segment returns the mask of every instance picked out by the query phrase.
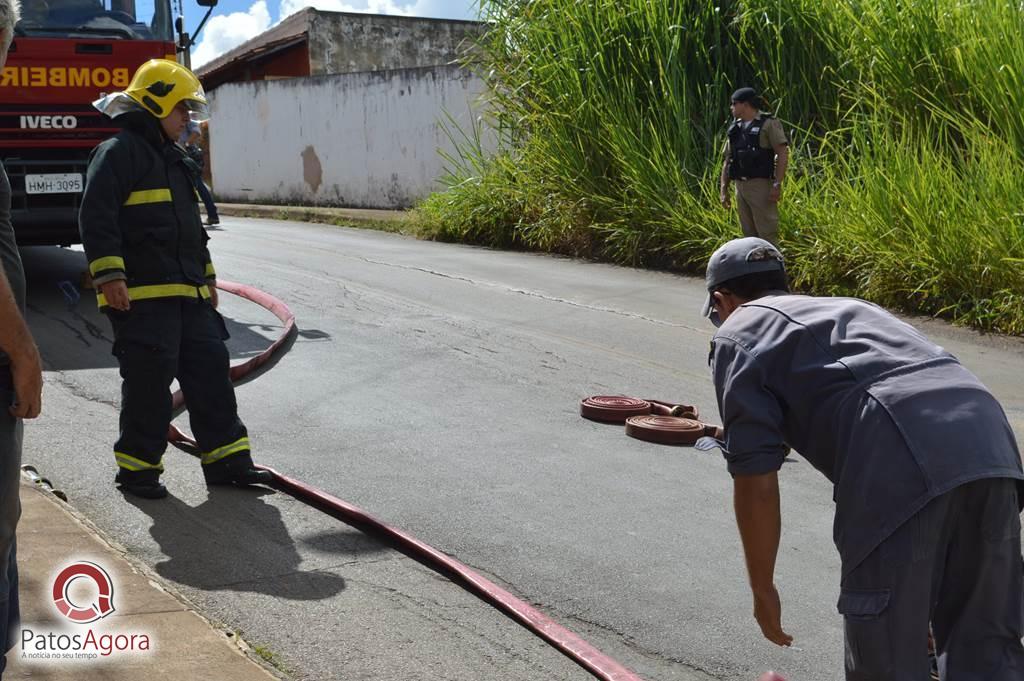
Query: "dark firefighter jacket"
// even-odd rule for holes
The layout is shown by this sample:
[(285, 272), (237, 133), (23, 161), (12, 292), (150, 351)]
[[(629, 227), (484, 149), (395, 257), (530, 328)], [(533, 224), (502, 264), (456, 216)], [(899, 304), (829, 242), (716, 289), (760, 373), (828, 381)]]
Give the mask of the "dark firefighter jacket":
[(216, 278), (206, 244), (209, 238), (200, 219), (194, 180), (198, 170), (181, 147), (166, 140), (156, 119), (143, 111), (121, 114), (116, 120), (124, 130), (96, 147), (90, 158), (79, 217), (80, 232), (101, 309), (108, 305), (97, 285), (117, 279), (126, 279), (130, 298), (134, 301), (186, 297), (209, 297), (208, 285)]

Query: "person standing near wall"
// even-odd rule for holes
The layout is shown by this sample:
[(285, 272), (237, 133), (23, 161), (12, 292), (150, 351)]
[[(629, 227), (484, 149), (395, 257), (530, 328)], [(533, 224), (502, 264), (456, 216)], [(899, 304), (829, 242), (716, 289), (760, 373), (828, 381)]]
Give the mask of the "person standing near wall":
[(197, 175), (196, 188), (204, 205), (207, 216), (207, 224), (211, 226), (219, 225), (219, 215), (211, 192), (202, 177), (202, 172), (205, 162), (203, 150), (199, 143), (203, 137), (199, 124), (191, 120), (186, 123), (186, 130), (180, 141), (189, 157), (197, 166)]
[(745, 87), (737, 90), (732, 94), (730, 110), (734, 119), (728, 130), (720, 181), (720, 201), (726, 209), (732, 208), (729, 190), (730, 181), (735, 181), (737, 206), (743, 236), (759, 237), (778, 245), (778, 204), (781, 200), (783, 183), (788, 164), (788, 142), (781, 124), (772, 114), (759, 110), (761, 99), (753, 88)]
[[(24, 319), (25, 301), (25, 280), (11, 221), (11, 189), (4, 167), (0, 164), (0, 307), (0, 639), (4, 644), (4, 654), (16, 644), (19, 618), (18, 577), (16, 558), (16, 527), (21, 512), (19, 492), (23, 429), (21, 419), (38, 417), (41, 406), (42, 376), (40, 356)], [(19, 15), (19, 0), (0, 0), (0, 70), (3, 69)], [(6, 665), (6, 656), (0, 656), (0, 675)]]
[(118, 471), (115, 480), (124, 492), (146, 498), (162, 498), (168, 493), (160, 479), (172, 410), (170, 384), (177, 377), (187, 403), (191, 426), (202, 453), (202, 468), (207, 485), (270, 483), (271, 473), (254, 468), (246, 428), (238, 416), (235, 394), (229, 377), (228, 332), (217, 308), (216, 276), (196, 202), (196, 169), (178, 143), (188, 121), (206, 117), (207, 102), (200, 82), (190, 70), (171, 60), (153, 59), (139, 67), (127, 89), (99, 99), (94, 106), (117, 123), (123, 130), (95, 148), (90, 159), (79, 217), (80, 234), (97, 291), (99, 308), (110, 318), (115, 337), (114, 348), (123, 381), (119, 437), (113, 448)]

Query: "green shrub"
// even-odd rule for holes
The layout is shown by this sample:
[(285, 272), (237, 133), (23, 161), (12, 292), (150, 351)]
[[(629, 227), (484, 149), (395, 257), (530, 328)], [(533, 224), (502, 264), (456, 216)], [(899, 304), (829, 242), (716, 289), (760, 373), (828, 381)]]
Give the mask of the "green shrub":
[(792, 136), (792, 159), (782, 205), (781, 240), (798, 287), (809, 292), (860, 296), (910, 311), (939, 315), (987, 329), (1024, 334), (1024, 48), (1024, 11), (1018, 3), (985, 0), (483, 0), (482, 11), (492, 25), (474, 65), (488, 79), (500, 151), (485, 155), (476, 129), (450, 160), (448, 187), (422, 204), (416, 217), (425, 236), (501, 247), (545, 250), (624, 263), (700, 271), (712, 249), (738, 233), (736, 218), (718, 205), (718, 180), (730, 92), (750, 83), (764, 93)]

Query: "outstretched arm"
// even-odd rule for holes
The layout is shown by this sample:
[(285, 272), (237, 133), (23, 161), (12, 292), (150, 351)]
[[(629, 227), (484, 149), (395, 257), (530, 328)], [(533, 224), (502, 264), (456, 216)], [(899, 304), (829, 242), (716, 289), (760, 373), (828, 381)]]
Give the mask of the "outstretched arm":
[(754, 602), (754, 615), (765, 637), (778, 645), (789, 646), (793, 639), (782, 629), (780, 599), (774, 584), (774, 573), (781, 533), (780, 501), (777, 471), (759, 475), (738, 475), (734, 477), (734, 509), (743, 546), (748, 574)]

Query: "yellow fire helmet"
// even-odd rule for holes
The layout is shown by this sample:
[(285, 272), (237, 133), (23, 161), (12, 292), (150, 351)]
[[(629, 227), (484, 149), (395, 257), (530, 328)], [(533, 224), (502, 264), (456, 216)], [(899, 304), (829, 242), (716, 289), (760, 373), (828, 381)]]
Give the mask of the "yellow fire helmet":
[(207, 99), (201, 83), (192, 71), (177, 62), (164, 59), (151, 59), (139, 67), (125, 91), (108, 95), (93, 103), (94, 107), (112, 118), (128, 111), (142, 109), (162, 120), (179, 104), (184, 102), (189, 111), (191, 121), (202, 122), (209, 119)]

